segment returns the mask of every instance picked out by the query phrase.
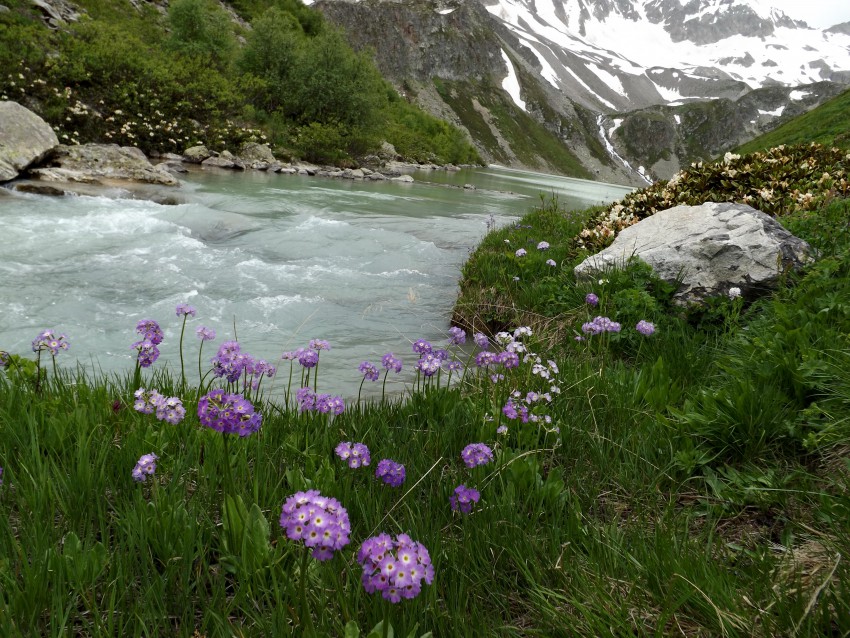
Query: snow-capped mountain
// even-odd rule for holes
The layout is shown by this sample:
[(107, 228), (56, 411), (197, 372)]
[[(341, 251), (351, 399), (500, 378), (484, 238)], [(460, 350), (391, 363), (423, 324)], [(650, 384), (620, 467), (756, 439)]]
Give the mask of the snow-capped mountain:
[(553, 86), (584, 105), (605, 112), (629, 110), (655, 104), (673, 104), (715, 98), (735, 98), (752, 89), (772, 85), (797, 86), (826, 80), (850, 84), (850, 35), (841, 30), (818, 30), (792, 19), (762, 0), (499, 0), (495, 3), (484, 0), (487, 10), (516, 36), (524, 49), (533, 55), (541, 75)]

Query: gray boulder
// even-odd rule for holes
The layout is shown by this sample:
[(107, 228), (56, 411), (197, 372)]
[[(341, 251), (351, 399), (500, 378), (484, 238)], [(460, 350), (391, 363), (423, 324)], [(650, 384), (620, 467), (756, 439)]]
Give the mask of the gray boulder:
[(245, 142), (237, 155), (248, 164), (255, 162), (264, 162), (268, 165), (274, 163), (275, 159), (268, 145), (251, 142)]
[(212, 152), (204, 145), (198, 145), (186, 149), (183, 154), (183, 160), (189, 163), (195, 163), (199, 164), (212, 156)]
[(133, 147), (121, 147), (116, 144), (86, 144), (70, 146), (59, 145), (51, 152), (44, 167), (29, 171), (43, 181), (83, 182), (87, 183), (114, 180), (171, 186), (179, 184), (179, 180), (162, 168), (153, 166), (140, 149)]
[(16, 102), (2, 101), (0, 105), (0, 182), (12, 180), (28, 167), (42, 160), (50, 150), (57, 146), (59, 142), (53, 129), (40, 117)]
[(792, 235), (769, 215), (745, 205), (724, 203), (708, 203), (698, 206), (679, 206), (659, 212), (621, 231), (611, 246), (585, 260), (574, 269), (577, 279), (596, 278), (612, 267), (621, 267), (634, 255), (649, 264), (660, 278), (671, 283), (682, 282), (675, 297), (679, 303), (699, 302), (709, 297), (728, 294), (730, 287), (739, 287), (745, 297), (752, 299), (775, 287), (782, 273), (789, 269), (796, 269), (813, 259), (813, 250), (806, 242)]

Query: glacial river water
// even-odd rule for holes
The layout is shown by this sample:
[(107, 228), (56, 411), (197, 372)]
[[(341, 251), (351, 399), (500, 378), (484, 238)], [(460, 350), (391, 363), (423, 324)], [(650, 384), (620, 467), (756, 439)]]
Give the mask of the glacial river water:
[[(356, 367), (364, 359), (380, 364), (380, 356), (390, 350), (403, 359), (408, 375), (415, 361), (409, 344), (419, 337), (443, 343), (463, 261), (486, 232), (488, 220), (504, 226), (532, 208), (543, 194), (557, 193), (560, 201), (578, 208), (623, 197), (629, 188), (507, 169), (490, 168), (448, 173), (441, 171), (413, 173), (416, 183), (360, 182), (259, 173), (193, 172), (175, 192), (179, 205), (162, 205), (145, 200), (84, 196), (56, 197), (0, 192), (0, 350), (31, 356), (31, 340), (47, 327), (66, 333), (72, 348), (57, 359), (62, 365), (112, 372), (132, 371), (136, 322), (147, 317), (160, 322), (165, 334), (158, 365), (179, 369), (178, 343), (181, 324), (173, 309), (184, 301), (198, 309), (187, 325), (184, 350), (191, 380), (197, 380), (198, 341), (194, 329), (202, 325), (216, 329), (219, 338), (204, 348), (205, 367), (220, 341), (238, 336), (244, 350), (277, 364), (282, 351), (298, 348), (314, 337), (329, 340), (332, 350), (321, 355), (320, 390), (354, 397), (361, 379)], [(458, 187), (474, 183), (476, 190)]]

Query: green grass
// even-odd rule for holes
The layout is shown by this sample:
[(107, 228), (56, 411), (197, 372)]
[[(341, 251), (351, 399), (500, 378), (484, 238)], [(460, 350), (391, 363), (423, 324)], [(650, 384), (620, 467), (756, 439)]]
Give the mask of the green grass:
[[(781, 222), (818, 249), (820, 258), (803, 272), (789, 276), (776, 293), (745, 307), (742, 299), (714, 299), (705, 309), (684, 311), (671, 304), (672, 289), (640, 264), (610, 274), (604, 283), (576, 285), (569, 265), (582, 255), (571, 240), (598, 211), (566, 213), (551, 201), (516, 224), (487, 235), (464, 269), (462, 288), (472, 326), (498, 328), (533, 325), (518, 367), (469, 368), (463, 382), (447, 388), (445, 375), (418, 383), (398, 398), (349, 406), (336, 418), (297, 412), (278, 378), (254, 401), (264, 420), (258, 434), (233, 441), (199, 424), (196, 388), (182, 393), (188, 416), (177, 426), (134, 411), (132, 375), (88, 378), (60, 366), (57, 374), (13, 353), (0, 378), (0, 636), (304, 636), (313, 624), (319, 636), (362, 636), (387, 616), (401, 636), (657, 636), (846, 635), (850, 626), (850, 441), (850, 303), (850, 202), (837, 197), (813, 209), (786, 213)], [(364, 592), (355, 555), (361, 542), (379, 531), (408, 534), (428, 547), (437, 575), (418, 597), (391, 606)], [(327, 563), (304, 559), (304, 548), (286, 538), (278, 523), (284, 499), (306, 488), (340, 499), (351, 519), (351, 543)], [(371, 449), (371, 467), (352, 471), (333, 454), (339, 441), (362, 441)], [(405, 464), (407, 480), (399, 490), (379, 484), (372, 472), (382, 457)], [(573, 338), (593, 315), (606, 315), (623, 324), (623, 331), (577, 341)], [(460, 483), (480, 490), (481, 500), (467, 517), (451, 512), (448, 498)], [(494, 462), (470, 470), (461, 462), (460, 451), (474, 441), (492, 446)], [(140, 382), (167, 395), (178, 394), (181, 383), (155, 365)], [(137, 484), (129, 473), (142, 453), (160, 456), (154, 478)], [(640, 318), (654, 322), (656, 333), (646, 338), (632, 328)], [(529, 415), (526, 424), (503, 409), (509, 400)], [(591, 289), (600, 299), (594, 308), (583, 301)], [(458, 353), (464, 360), (479, 350), (470, 347)]]
[(749, 153), (785, 144), (796, 144), (816, 142), (824, 145), (850, 149), (850, 90), (841, 94), (810, 111), (783, 124), (775, 129), (748, 142), (740, 147), (736, 152)]

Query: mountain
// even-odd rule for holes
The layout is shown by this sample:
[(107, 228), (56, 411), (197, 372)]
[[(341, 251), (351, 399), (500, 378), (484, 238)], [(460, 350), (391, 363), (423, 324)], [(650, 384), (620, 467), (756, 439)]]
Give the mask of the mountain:
[[(567, 147), (590, 173), (601, 179), (632, 183), (667, 177), (684, 164), (724, 152), (839, 93), (850, 81), (850, 36), (840, 25), (828, 30), (813, 29), (758, 0), (481, 0), (318, 0), (314, 6), (345, 29), (354, 47), (373, 49), (382, 72), (428, 110), (465, 127), (485, 158), (503, 163), (555, 170), (545, 151), (521, 150), (527, 135), (542, 128), (555, 144)], [(510, 120), (521, 123), (511, 131)]]

